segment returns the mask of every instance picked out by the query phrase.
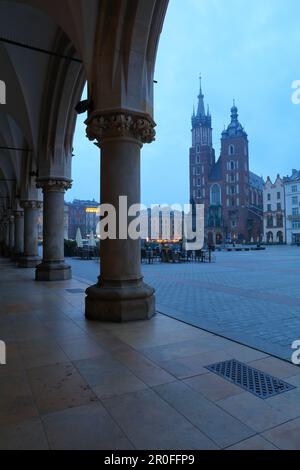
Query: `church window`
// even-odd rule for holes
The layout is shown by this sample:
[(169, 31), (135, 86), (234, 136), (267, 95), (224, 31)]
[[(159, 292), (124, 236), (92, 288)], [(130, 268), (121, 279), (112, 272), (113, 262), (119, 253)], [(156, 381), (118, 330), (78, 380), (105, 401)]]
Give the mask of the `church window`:
[(200, 167), (197, 167), (197, 171), (196, 169), (197, 172), (197, 175), (200, 175)]
[(235, 153), (235, 149), (234, 145), (231, 144), (229, 147), (229, 155), (234, 155)]
[(201, 179), (199, 178), (197, 178), (197, 186), (201, 186)]
[(234, 161), (230, 161), (230, 170), (234, 170), (235, 168), (235, 162)]
[(212, 185), (212, 186), (210, 190), (210, 203), (215, 206), (217, 205), (221, 205), (221, 189), (219, 185), (217, 184)]
[(202, 190), (198, 189), (197, 194), (198, 194), (198, 198), (201, 198), (201, 191)]
[(230, 191), (231, 194), (235, 194), (235, 186), (231, 186)]
[(197, 155), (196, 158), (196, 163), (199, 164), (200, 162), (200, 155)]

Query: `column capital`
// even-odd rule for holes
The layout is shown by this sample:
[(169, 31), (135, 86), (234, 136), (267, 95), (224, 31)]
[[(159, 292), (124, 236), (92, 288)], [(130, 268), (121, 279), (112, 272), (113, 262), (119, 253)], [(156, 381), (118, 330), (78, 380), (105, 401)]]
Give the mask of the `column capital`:
[(42, 188), (43, 192), (46, 191), (60, 192), (64, 192), (72, 187), (72, 180), (68, 179), (60, 178), (40, 178), (36, 180), (36, 184), (37, 188)]
[(30, 209), (37, 210), (42, 208), (42, 203), (41, 201), (29, 200), (23, 200), (25, 201), (21, 201), (20, 204), (23, 209)]
[(105, 140), (124, 138), (134, 139), (141, 144), (150, 143), (155, 140), (155, 130), (156, 124), (150, 116), (142, 113), (119, 109), (120, 110), (104, 111), (93, 111), (85, 122), (87, 127), (86, 132), (88, 139), (92, 141), (96, 139), (100, 147)]

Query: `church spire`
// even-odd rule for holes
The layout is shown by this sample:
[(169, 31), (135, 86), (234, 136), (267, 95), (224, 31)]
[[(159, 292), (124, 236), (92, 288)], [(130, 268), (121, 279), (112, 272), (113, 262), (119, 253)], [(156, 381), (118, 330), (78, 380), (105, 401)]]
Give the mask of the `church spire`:
[(204, 117), (206, 114), (205, 115), (204, 97), (202, 90), (202, 80), (201, 73), (199, 77), (200, 85), (200, 89), (198, 97), (198, 104), (197, 113), (197, 117)]
[(207, 113), (205, 110), (204, 99), (204, 95), (202, 91), (202, 78), (200, 74), (199, 78), (200, 86), (198, 98), (198, 104), (196, 114), (195, 112), (195, 108), (194, 108), (192, 116), (192, 126), (193, 128), (199, 126), (205, 126), (211, 128), (211, 116), (210, 111), (208, 106), (207, 109)]

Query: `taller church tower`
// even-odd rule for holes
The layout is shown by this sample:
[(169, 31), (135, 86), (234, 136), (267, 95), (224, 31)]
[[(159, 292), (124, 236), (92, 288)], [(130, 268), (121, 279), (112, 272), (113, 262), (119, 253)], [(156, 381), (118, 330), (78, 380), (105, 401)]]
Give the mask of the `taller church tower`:
[(189, 164), (190, 168), (190, 200), (192, 204), (205, 204), (205, 211), (206, 213), (209, 203), (209, 194), (207, 188), (207, 184), (209, 176), (215, 163), (215, 152), (212, 145), (212, 122), (210, 113), (208, 107), (205, 111), (204, 98), (202, 90), (201, 76), (200, 78), (200, 91), (198, 97), (198, 103), (197, 112), (193, 111), (192, 120), (192, 146), (190, 149), (190, 160)]

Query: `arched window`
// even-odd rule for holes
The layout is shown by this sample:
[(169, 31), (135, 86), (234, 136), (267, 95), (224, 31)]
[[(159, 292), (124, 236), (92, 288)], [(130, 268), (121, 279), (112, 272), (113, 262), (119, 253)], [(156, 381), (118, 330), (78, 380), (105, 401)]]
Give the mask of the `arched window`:
[(230, 170), (235, 170), (235, 162), (234, 161), (230, 161)]
[(229, 154), (230, 156), (235, 154), (235, 148), (233, 144), (232, 143), (229, 147)]
[(211, 205), (218, 206), (216, 205), (221, 205), (221, 189), (219, 185), (218, 184), (214, 184), (211, 188), (210, 193), (210, 201)]

